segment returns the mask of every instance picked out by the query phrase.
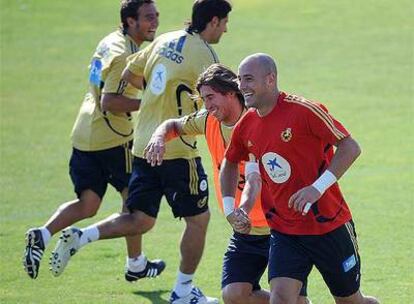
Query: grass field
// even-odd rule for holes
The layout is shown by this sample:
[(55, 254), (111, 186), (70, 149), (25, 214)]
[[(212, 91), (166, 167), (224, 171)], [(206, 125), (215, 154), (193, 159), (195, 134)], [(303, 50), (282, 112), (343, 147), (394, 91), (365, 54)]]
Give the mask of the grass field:
[[(413, 2), (406, 0), (331, 1), (327, 0), (234, 0), (234, 9), (230, 16), (229, 31), (215, 48), (223, 63), (235, 69), (243, 57), (254, 52), (266, 52), (277, 58), (279, 70), (279, 88), (324, 102), (339, 120), (345, 124), (362, 146), (363, 155), (340, 182), (352, 210), (357, 227), (363, 264), (362, 291), (374, 295), (384, 303), (414, 303), (414, 226), (412, 221), (414, 180), (413, 145), (414, 47)], [(38, 280), (30, 280), (22, 269), (21, 260), (24, 247), (24, 233), (31, 226), (42, 225), (60, 203), (74, 198), (67, 165), (71, 149), (69, 134), (87, 85), (87, 65), (98, 40), (114, 29), (118, 22), (118, 0), (93, 1), (33, 0), (0, 0), (1, 44), (0, 80), (1, 90), (0, 229), (0, 303), (166, 303), (175, 278), (178, 262), (178, 244), (183, 223), (172, 219), (168, 206), (164, 203), (156, 228), (144, 237), (146, 256), (163, 258), (168, 264), (162, 278), (127, 285), (123, 278), (125, 247), (123, 239), (95, 243), (83, 249), (72, 261), (63, 275), (55, 279), (48, 271), (47, 259), (56, 240), (47, 249)], [(196, 276), (196, 283), (210, 296), (220, 297), (220, 277), (222, 256), (231, 230), (217, 210), (213, 188), (210, 202), (212, 215), (205, 254)], [(191, 0), (158, 0), (161, 22), (159, 33), (180, 28), (190, 14)], [(313, 270), (309, 282), (309, 295), (315, 304), (333, 303), (319, 273)], [(82, 227), (119, 210), (121, 201), (111, 188), (97, 217), (78, 223)], [(211, 173), (209, 158), (203, 147), (204, 164)]]

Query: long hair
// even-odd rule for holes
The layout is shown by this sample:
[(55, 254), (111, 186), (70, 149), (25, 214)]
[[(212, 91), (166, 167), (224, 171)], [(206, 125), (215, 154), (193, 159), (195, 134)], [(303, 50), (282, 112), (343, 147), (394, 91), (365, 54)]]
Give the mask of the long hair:
[(244, 99), (242, 94), (238, 86), (238, 79), (236, 74), (224, 65), (217, 63), (215, 63), (205, 70), (199, 77), (196, 84), (196, 89), (200, 95), (200, 88), (204, 85), (210, 86), (214, 90), (224, 95), (225, 94), (231, 92), (235, 93), (240, 103), (244, 106)]

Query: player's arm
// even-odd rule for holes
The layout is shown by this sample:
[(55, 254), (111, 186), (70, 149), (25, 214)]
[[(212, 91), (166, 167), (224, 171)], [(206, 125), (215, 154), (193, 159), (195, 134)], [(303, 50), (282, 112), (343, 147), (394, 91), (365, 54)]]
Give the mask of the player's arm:
[(225, 153), (225, 156), (221, 165), (219, 180), (220, 178), (220, 188), (223, 201), (223, 208), (224, 214), (235, 231), (243, 232), (245, 229), (250, 230), (250, 221), (246, 212), (242, 209), (235, 210), (235, 195), (238, 183), (239, 173), (239, 168), (238, 163), (243, 160), (249, 160), (248, 151), (243, 143), (243, 140), (240, 134), (244, 134), (242, 126), (244, 122), (242, 118), (233, 130), (230, 142)]
[(336, 183), (351, 166), (361, 153), (361, 150), (357, 142), (350, 136), (338, 141), (336, 150), (331, 162), (327, 169), (322, 174), (314, 183), (300, 190), (293, 195), (292, 196), (289, 201), (289, 207), (294, 209), (304, 215), (308, 212), (312, 204), (318, 200), (325, 192), (329, 187)]
[(161, 165), (165, 151), (165, 143), (175, 138), (185, 134), (183, 127), (184, 123), (182, 119), (170, 119), (165, 121), (160, 125), (157, 128), (152, 135), (150, 140), (144, 150), (144, 156), (151, 165), (152, 166)]
[(252, 209), (256, 201), (256, 199), (261, 189), (262, 183), (258, 163), (254, 161), (250, 161), (245, 163), (245, 176), (246, 180), (241, 197), (241, 200), (238, 208), (231, 214), (227, 218), (237, 232), (246, 234), (250, 232), (251, 224), (248, 215)]
[(227, 220), (233, 228), (236, 231), (240, 233), (248, 233), (251, 227), (249, 219), (247, 213), (243, 209), (239, 208), (235, 209), (235, 193), (238, 181), (239, 174), (238, 163), (234, 163), (224, 158), (221, 166), (220, 175), (220, 184), (221, 192), (223, 200), (223, 210)]
[(253, 161), (245, 162), (245, 174), (246, 182), (242, 194), (240, 203), (239, 208), (249, 214), (253, 207), (256, 201), (256, 199), (261, 189), (262, 184), (262, 180), (260, 175), (259, 166), (257, 162)]
[(335, 176), (338, 181), (342, 177), (345, 172), (349, 169), (354, 162), (361, 154), (361, 149), (358, 143), (350, 135), (343, 139), (339, 140), (336, 145), (336, 150), (333, 157), (331, 162), (327, 169), (330, 172)]
[(172, 119), (167, 120), (157, 127), (152, 136), (144, 151), (144, 156), (152, 166), (161, 165), (165, 151), (165, 143), (177, 137), (184, 135), (199, 135), (205, 133), (206, 123), (208, 112), (205, 110), (201, 110), (180, 118)]
[(143, 89), (144, 77), (141, 75), (134, 74), (133, 72), (129, 70), (128, 66), (123, 70), (122, 75), (122, 79), (127, 82), (129, 83), (136, 88), (141, 90)]
[(115, 113), (123, 113), (136, 111), (140, 109), (141, 99), (135, 99), (129, 98), (121, 94), (115, 93), (107, 93), (102, 95), (101, 100), (101, 107), (103, 111), (109, 111)]
[(133, 89), (132, 86), (128, 86), (126, 82), (121, 79), (121, 75), (125, 65), (126, 58), (122, 55), (116, 55), (110, 62), (106, 63), (106, 76), (102, 90), (102, 95), (100, 101), (101, 108), (103, 111), (107, 111), (115, 113), (123, 113), (135, 111), (139, 109), (141, 101), (136, 98), (136, 89)]
[(290, 199), (288, 203), (289, 207), (306, 215), (312, 204), (318, 200), (323, 195), (327, 189), (337, 182), (350, 167), (360, 154), (361, 150), (357, 142), (351, 136), (347, 130), (343, 127), (341, 123), (331, 116), (323, 105), (311, 105), (318, 111), (318, 115), (308, 115), (307, 119), (309, 127), (313, 134), (329, 144), (337, 146), (335, 152), (330, 164), (324, 172), (310, 185), (296, 192)]
[[(235, 197), (235, 195), (238, 179), (239, 173), (238, 164), (230, 161), (225, 158), (224, 158), (221, 166), (220, 173), (220, 183), (221, 193), (223, 198), (228, 197)], [(232, 211), (234, 210), (234, 206), (233, 204), (233, 208), (228, 211)]]

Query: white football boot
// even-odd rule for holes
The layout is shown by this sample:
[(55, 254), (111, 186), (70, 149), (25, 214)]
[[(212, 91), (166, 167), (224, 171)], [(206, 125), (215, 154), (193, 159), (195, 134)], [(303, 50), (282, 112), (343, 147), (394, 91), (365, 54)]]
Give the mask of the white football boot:
[(81, 230), (75, 227), (70, 227), (63, 230), (58, 242), (54, 250), (51, 255), (50, 262), (50, 269), (53, 275), (57, 276), (61, 275), (65, 268), (70, 258), (78, 251), (80, 238), (82, 234)]

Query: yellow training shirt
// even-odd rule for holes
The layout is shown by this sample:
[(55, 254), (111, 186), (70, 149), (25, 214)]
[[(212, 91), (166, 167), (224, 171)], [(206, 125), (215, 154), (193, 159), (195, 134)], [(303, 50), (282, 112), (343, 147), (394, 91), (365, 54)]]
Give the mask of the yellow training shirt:
[(86, 151), (94, 151), (106, 149), (118, 146), (130, 141), (133, 137), (133, 127), (131, 114), (127, 113), (118, 113), (102, 112), (100, 104), (101, 95), (105, 93), (113, 93), (122, 94), (130, 98), (137, 98), (138, 90), (122, 81), (121, 76), (122, 72), (126, 65), (126, 58), (130, 55), (138, 51), (138, 46), (128, 35), (124, 35), (120, 29), (110, 34), (100, 41), (94, 54), (89, 69), (89, 90), (85, 96), (72, 131), (72, 142), (74, 147), (79, 150)]
[[(135, 129), (133, 154), (138, 157), (143, 157), (143, 151), (156, 128), (164, 121), (170, 118), (177, 118), (192, 113), (201, 106), (200, 101), (196, 101), (190, 97), (194, 92), (194, 86), (199, 75), (212, 64), (218, 61), (217, 56), (210, 46), (195, 33), (191, 33), (181, 30), (163, 34), (147, 47), (129, 58), (127, 67), (129, 71), (136, 75), (143, 75), (145, 82), (145, 87)], [(163, 159), (173, 159), (180, 158), (189, 159), (198, 156), (195, 136), (182, 136), (166, 143), (166, 153)]]

